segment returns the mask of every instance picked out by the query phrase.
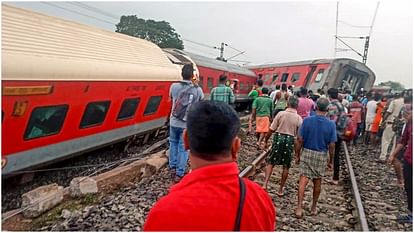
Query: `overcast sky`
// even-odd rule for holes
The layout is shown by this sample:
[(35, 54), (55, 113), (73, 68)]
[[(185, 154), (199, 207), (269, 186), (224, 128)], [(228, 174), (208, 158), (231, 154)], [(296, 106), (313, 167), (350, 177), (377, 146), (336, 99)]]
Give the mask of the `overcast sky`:
[[(276, 62), (283, 62), (322, 58), (332, 58), (334, 55), (336, 7), (336, 1), (281, 2), (275, 2), (84, 2), (80, 4), (65, 2), (5, 2), (12, 5), (37, 11), (113, 31), (121, 15), (136, 15), (141, 18), (168, 21), (184, 39), (185, 50), (211, 57), (219, 56), (219, 51), (209, 47), (220, 46), (221, 42), (227, 43), (230, 47), (225, 48), (224, 56), (228, 58), (238, 53), (235, 49), (247, 52), (233, 59), (244, 61), (249, 61), (249, 65)], [(413, 5), (412, 1), (380, 1), (377, 14), (371, 36), (367, 65), (376, 73), (376, 83), (391, 80), (400, 82), (407, 87), (412, 87), (412, 79)], [(338, 36), (368, 36), (369, 28), (359, 26), (371, 26), (377, 1), (341, 1), (339, 6)], [(363, 53), (364, 40), (352, 39), (343, 40), (359, 52)], [(361, 57), (351, 51), (337, 53), (336, 57), (347, 57), (362, 61)], [(188, 40), (206, 45), (202, 46), (188, 41)], [(339, 42), (338, 47), (347, 48)]]

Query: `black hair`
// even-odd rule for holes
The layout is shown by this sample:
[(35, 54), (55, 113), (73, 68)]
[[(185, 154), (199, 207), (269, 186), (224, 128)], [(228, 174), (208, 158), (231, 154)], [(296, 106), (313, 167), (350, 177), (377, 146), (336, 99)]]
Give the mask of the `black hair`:
[(263, 80), (259, 79), (257, 82), (257, 84), (259, 87), (263, 86)]
[(331, 88), (329, 89), (328, 90), (328, 95), (333, 99), (338, 99), (338, 89), (336, 88)]
[(288, 88), (289, 89), (291, 90), (293, 87), (294, 86), (289, 85)]
[(219, 81), (220, 83), (224, 83), (227, 79), (227, 76), (223, 74), (221, 76), (220, 74)]
[(287, 91), (287, 87), (286, 83), (283, 83), (281, 86), (281, 90), (283, 91)]
[(315, 103), (320, 97), (321, 96), (316, 95), (312, 95), (311, 98)]
[(200, 101), (191, 106), (187, 116), (187, 129), (190, 149), (193, 155), (208, 161), (213, 161), (218, 159), (217, 156), (223, 156), (231, 151), (232, 143), (234, 139), (237, 135), (240, 129), (240, 121), (238, 116), (234, 109), (229, 105), (223, 102), (213, 101)]
[(306, 88), (304, 87), (300, 87), (300, 88), (299, 92), (301, 96), (306, 96), (308, 92)]
[(268, 94), (269, 93), (269, 89), (265, 87), (264, 86), (261, 90), (263, 94)]
[(184, 80), (189, 80), (193, 77), (194, 67), (193, 69), (193, 64), (189, 63), (191, 64), (186, 64), (182, 67), (182, 71), (181, 74)]
[(278, 90), (280, 89), (280, 85), (278, 83), (276, 86), (277, 91)]
[(375, 93), (374, 95), (374, 99), (375, 101), (379, 101), (381, 99), (381, 95), (379, 93)]
[(409, 94), (405, 96), (404, 99), (404, 103), (407, 104), (413, 103), (412, 102), (412, 95)]

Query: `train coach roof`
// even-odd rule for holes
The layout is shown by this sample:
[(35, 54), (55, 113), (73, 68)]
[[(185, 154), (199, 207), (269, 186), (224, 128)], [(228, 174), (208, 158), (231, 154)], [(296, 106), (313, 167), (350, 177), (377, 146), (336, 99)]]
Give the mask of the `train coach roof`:
[(275, 63), (259, 65), (245, 66), (246, 68), (250, 69), (269, 68), (277, 67), (296, 66), (304, 65), (317, 64), (328, 64), (333, 62), (335, 60), (333, 59), (316, 59), (312, 60), (307, 60), (290, 62), (280, 63)]
[(249, 76), (256, 77), (255, 73), (248, 69), (232, 64), (214, 59), (215, 58), (210, 58), (196, 54), (185, 51), (174, 49), (177, 53), (183, 53), (191, 58), (198, 66), (202, 66), (214, 69), (221, 70)]
[(119, 33), (99, 29), (89, 26), (2, 4), (2, 80), (82, 80), (105, 81), (163, 81), (176, 80), (180, 78), (180, 69), (171, 63), (161, 49), (151, 42)]

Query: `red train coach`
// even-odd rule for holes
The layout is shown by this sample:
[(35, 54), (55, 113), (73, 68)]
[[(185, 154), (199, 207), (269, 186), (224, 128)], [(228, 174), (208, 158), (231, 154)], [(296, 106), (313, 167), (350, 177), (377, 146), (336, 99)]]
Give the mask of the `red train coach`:
[(5, 5), (2, 5), (2, 173), (5, 177), (16, 171), (52, 162), (122, 140), (133, 135), (146, 133), (159, 128), (165, 123), (171, 107), (168, 94), (171, 83), (181, 79), (179, 67), (171, 63), (160, 48), (151, 42), (117, 33), (111, 32)]
[(209, 99), (211, 89), (217, 86), (219, 81), (219, 76), (225, 73), (231, 82), (231, 86), (235, 95), (236, 101), (236, 105), (241, 105), (247, 103), (248, 99), (248, 94), (257, 80), (255, 73), (248, 69), (212, 58), (207, 57), (176, 49), (163, 49), (168, 53), (174, 56), (176, 59), (175, 63), (184, 63), (191, 62), (196, 64), (199, 74), (199, 85), (203, 90), (206, 99)]
[(264, 86), (274, 89), (275, 85), (285, 83), (294, 86), (296, 89), (300, 87), (305, 87), (311, 90), (315, 91), (320, 88), (326, 91), (332, 87), (348, 89), (354, 92), (363, 88), (368, 91), (373, 85), (375, 81), (375, 75), (371, 69), (364, 64), (355, 60), (346, 58), (340, 58), (336, 59), (324, 59), (301, 61), (285, 63), (270, 64), (246, 67), (257, 73), (255, 75), (260, 75), (264, 81)]

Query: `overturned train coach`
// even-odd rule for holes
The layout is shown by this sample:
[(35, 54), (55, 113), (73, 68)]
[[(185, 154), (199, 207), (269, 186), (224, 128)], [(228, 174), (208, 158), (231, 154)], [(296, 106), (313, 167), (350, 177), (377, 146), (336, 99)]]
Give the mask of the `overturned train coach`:
[(285, 83), (289, 86), (293, 86), (296, 90), (301, 87), (304, 87), (315, 92), (319, 89), (326, 91), (331, 87), (350, 90), (353, 94), (361, 90), (361, 89), (369, 91), (372, 87), (375, 81), (375, 75), (369, 67), (362, 63), (352, 59), (344, 58), (338, 58), (336, 59), (322, 59), (301, 61), (285, 63), (268, 64), (264, 65), (252, 66), (247, 67), (256, 73), (264, 82), (264, 86), (274, 89), (275, 85)]
[(181, 71), (179, 66), (173, 64), (159, 47), (150, 42), (118, 33), (111, 32), (2, 4), (2, 176), (6, 177), (18, 171), (43, 165), (104, 146), (125, 139), (134, 135), (153, 133), (165, 124), (170, 110), (169, 89), (172, 83), (181, 79)]

